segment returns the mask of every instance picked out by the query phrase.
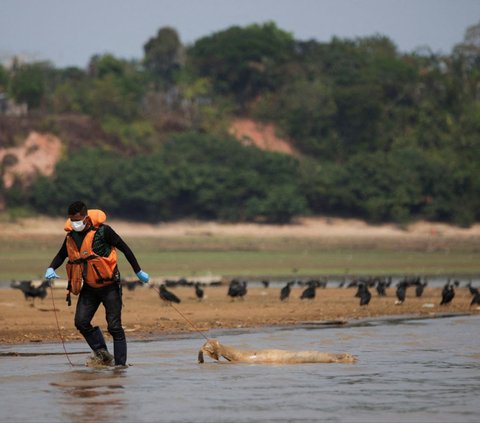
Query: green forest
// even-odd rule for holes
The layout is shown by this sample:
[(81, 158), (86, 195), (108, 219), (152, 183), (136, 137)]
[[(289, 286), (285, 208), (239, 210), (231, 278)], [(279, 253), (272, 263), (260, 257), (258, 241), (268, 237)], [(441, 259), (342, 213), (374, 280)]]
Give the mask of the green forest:
[[(425, 48), (410, 53), (400, 52), (392, 41), (381, 35), (352, 39), (333, 38), (328, 42), (298, 39), (271, 22), (240, 27), (233, 26), (184, 45), (174, 27), (164, 27), (144, 43), (142, 59), (130, 60), (108, 54), (92, 56), (86, 68), (57, 68), (47, 61), (0, 66), (0, 94), (28, 106), (28, 117), (14, 119), (0, 115), (1, 147), (15, 146), (25, 128), (57, 134), (66, 147), (52, 177), (39, 176), (28, 187), (19, 182), (7, 189), (0, 181), (0, 196), (8, 209), (20, 208), (37, 213), (63, 216), (69, 203), (78, 199), (120, 218), (157, 222), (188, 218), (234, 222), (288, 223), (297, 216), (320, 215), (361, 218), (373, 223), (394, 222), (401, 225), (419, 219), (470, 226), (480, 218), (480, 23), (466, 29), (464, 40), (447, 55), (437, 54)], [(288, 140), (300, 154), (294, 156), (270, 152), (243, 144), (228, 134), (229, 123), (237, 116), (274, 124), (279, 136)], [(88, 134), (81, 137), (72, 128), (79, 122), (88, 122)], [(16, 158), (6, 155), (1, 164), (1, 176)]]

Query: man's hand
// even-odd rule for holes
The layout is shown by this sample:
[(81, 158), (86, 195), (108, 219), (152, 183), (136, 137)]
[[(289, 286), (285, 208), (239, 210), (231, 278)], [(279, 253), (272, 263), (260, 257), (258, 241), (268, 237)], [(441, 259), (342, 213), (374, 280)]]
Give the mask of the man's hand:
[(149, 282), (149, 277), (148, 273), (145, 272), (141, 270), (135, 274), (137, 275), (137, 276), (141, 282), (145, 284)]
[(54, 269), (50, 267), (51, 268), (48, 268), (45, 274), (45, 279), (49, 280), (57, 278), (59, 278), (59, 277), (56, 273)]

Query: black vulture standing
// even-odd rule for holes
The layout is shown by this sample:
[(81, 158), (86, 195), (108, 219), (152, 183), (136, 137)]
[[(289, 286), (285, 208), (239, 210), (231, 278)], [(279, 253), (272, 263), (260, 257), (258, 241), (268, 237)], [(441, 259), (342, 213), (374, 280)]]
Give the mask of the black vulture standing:
[(378, 279), (378, 280), (375, 287), (378, 295), (381, 296), (386, 296), (386, 289), (387, 281), (386, 283), (385, 279)]
[(195, 292), (196, 296), (199, 301), (203, 301), (202, 300), (204, 296), (204, 290), (200, 287), (200, 283), (198, 282), (196, 283), (195, 284)]
[(317, 285), (314, 283), (309, 283), (309, 285), (302, 293), (300, 297), (300, 299), (314, 299), (316, 294), (316, 289)]
[(471, 281), (465, 286), (469, 288), (469, 291), (472, 296), (472, 300), (470, 304), (470, 306), (476, 305), (480, 305), (480, 292), (478, 289), (478, 288), (472, 286)]
[(416, 285), (415, 294), (416, 292), (416, 297), (420, 297), (423, 295), (424, 289), (427, 286), (428, 282), (426, 281), (422, 282), (420, 282)]
[(368, 285), (364, 283), (360, 283), (358, 288), (358, 292), (360, 299), (360, 306), (368, 305), (371, 299), (371, 294), (369, 290), (368, 289)]
[(363, 288), (368, 286), (368, 281), (364, 279), (359, 279), (359, 280), (356, 286), (357, 288), (357, 290), (355, 294), (355, 297), (360, 297), (361, 291)]
[(289, 296), (291, 292), (291, 285), (295, 282), (289, 282), (281, 289), (280, 294), (280, 300), (283, 301), (289, 298)]
[(161, 284), (163, 285), (160, 285), (159, 295), (161, 299), (165, 301), (166, 303), (170, 303), (174, 302), (176, 303), (180, 303), (181, 301), (176, 295), (166, 289), (165, 285)]
[(34, 304), (35, 298), (39, 298), (43, 300), (47, 295), (47, 289), (50, 285), (50, 281), (45, 279), (39, 286), (35, 286), (31, 281), (21, 281), (18, 283), (12, 282), (11, 287), (17, 289), (21, 290), (24, 295), (26, 301), (32, 297), (32, 307)]
[(446, 305), (450, 303), (453, 299), (455, 295), (455, 293), (454, 286), (448, 282), (447, 283), (443, 288), (442, 293), (442, 299), (440, 305)]
[(233, 279), (230, 283), (227, 295), (231, 297), (232, 301), (237, 297), (243, 299), (247, 292), (247, 282), (245, 281), (241, 282), (235, 279)]
[(397, 301), (394, 303), (398, 305), (399, 305), (403, 303), (405, 301), (406, 295), (406, 291), (408, 284), (409, 283), (405, 280), (402, 281), (398, 283), (396, 293)]

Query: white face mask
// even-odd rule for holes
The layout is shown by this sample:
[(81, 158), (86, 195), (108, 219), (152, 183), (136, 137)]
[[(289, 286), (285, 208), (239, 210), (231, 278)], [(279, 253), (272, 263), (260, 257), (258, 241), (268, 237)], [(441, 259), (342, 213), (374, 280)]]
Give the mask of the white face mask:
[(86, 226), (86, 222), (84, 221), (87, 219), (84, 219), (80, 221), (71, 221), (72, 229), (77, 232), (80, 232), (84, 230)]

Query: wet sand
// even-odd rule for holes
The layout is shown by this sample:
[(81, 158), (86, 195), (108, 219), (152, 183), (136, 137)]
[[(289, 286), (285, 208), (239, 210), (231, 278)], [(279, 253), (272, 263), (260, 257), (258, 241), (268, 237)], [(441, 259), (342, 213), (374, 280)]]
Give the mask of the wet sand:
[[(360, 307), (355, 288), (336, 288), (318, 289), (314, 300), (299, 300), (303, 287), (294, 287), (288, 301), (279, 301), (280, 288), (250, 287), (245, 299), (232, 301), (227, 295), (228, 286), (206, 287), (204, 300), (200, 303), (195, 297), (194, 288), (178, 287), (170, 289), (183, 301), (173, 307), (163, 303), (155, 289), (147, 286), (130, 291), (123, 289), (123, 324), (128, 339), (155, 339), (165, 334), (200, 331), (207, 332), (211, 329), (224, 328), (253, 328), (263, 326), (293, 326), (310, 322), (350, 321), (357, 319), (382, 316), (413, 315), (433, 316), (448, 313), (465, 313), (480, 314), (480, 308), (470, 307), (471, 296), (467, 288), (456, 288), (456, 295), (451, 304), (440, 307), (441, 288), (426, 288), (422, 297), (416, 299), (414, 288), (408, 288), (406, 301), (401, 305), (395, 305), (395, 287), (387, 288), (387, 297), (379, 297), (373, 288), (371, 303), (367, 306)], [(25, 300), (21, 291), (14, 289), (1, 289), (0, 305), (0, 343), (7, 344), (47, 342), (61, 342), (55, 315), (57, 315), (61, 335), (66, 342), (83, 339), (74, 327), (75, 296), (71, 308), (65, 303), (65, 289), (54, 289), (55, 314), (50, 289), (45, 300), (36, 300), (34, 305)], [(92, 323), (104, 329), (107, 340), (111, 341), (107, 332), (104, 309), (101, 305)]]

